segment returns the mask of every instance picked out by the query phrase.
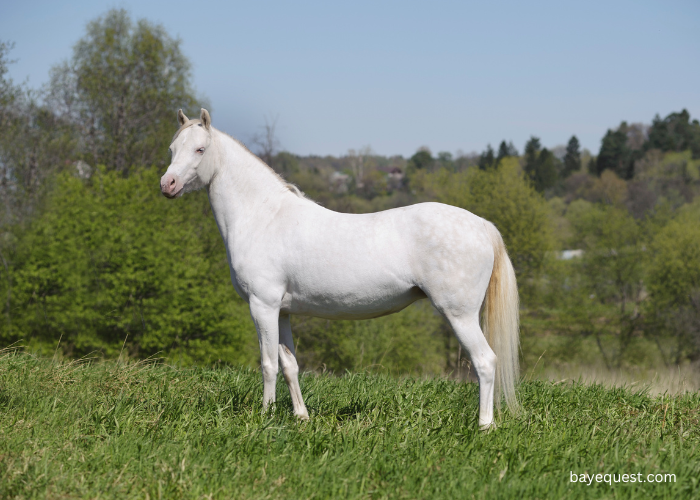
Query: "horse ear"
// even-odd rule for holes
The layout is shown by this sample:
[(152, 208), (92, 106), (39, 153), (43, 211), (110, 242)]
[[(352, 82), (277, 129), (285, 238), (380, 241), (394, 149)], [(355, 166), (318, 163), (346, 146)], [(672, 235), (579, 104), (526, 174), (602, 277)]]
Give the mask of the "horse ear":
[(204, 127), (208, 130), (210, 127), (211, 123), (211, 119), (209, 114), (207, 110), (203, 108), (202, 107), (201, 112), (200, 119)]
[(179, 109), (177, 114), (178, 120), (179, 125), (181, 126), (185, 124), (189, 120), (183, 112), (182, 109)]

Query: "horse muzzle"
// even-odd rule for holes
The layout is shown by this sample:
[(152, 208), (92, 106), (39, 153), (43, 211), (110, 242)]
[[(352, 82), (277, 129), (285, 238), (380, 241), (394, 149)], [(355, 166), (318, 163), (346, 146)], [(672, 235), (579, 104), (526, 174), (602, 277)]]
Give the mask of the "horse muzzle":
[(161, 179), (160, 185), (162, 194), (168, 198), (175, 198), (182, 192), (183, 188), (183, 184), (181, 180), (177, 175), (170, 173), (166, 173)]

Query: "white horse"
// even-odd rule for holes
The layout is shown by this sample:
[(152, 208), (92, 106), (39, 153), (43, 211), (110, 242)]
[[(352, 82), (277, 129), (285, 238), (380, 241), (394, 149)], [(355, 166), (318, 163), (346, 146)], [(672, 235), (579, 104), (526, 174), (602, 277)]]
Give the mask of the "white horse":
[[(179, 127), (170, 147), (172, 161), (161, 181), (161, 192), (170, 199), (206, 186), (215, 219), (226, 246), (232, 284), (239, 295), (248, 302), (260, 342), (264, 408), (275, 401), (279, 364), (289, 387), (295, 416), (309, 419), (298, 382), (298, 370), (289, 317), (293, 314), (335, 319), (367, 319), (397, 312), (419, 299), (429, 298), (436, 309), (447, 319), (470, 358), (479, 380), (479, 424), (483, 429), (493, 424), (495, 386), (497, 405), (504, 396), (509, 407), (516, 409), (515, 384), (518, 373), (518, 296), (514, 271), (500, 234), (493, 224), (467, 211), (438, 203), (426, 203), (369, 214), (342, 214), (323, 208), (305, 197), (296, 187), (284, 182), (270, 167), (230, 136), (212, 127), (209, 113), (203, 108), (199, 120), (191, 120), (178, 110)], [(479, 325), (479, 311), (485, 300), (483, 320), (488, 342)]]

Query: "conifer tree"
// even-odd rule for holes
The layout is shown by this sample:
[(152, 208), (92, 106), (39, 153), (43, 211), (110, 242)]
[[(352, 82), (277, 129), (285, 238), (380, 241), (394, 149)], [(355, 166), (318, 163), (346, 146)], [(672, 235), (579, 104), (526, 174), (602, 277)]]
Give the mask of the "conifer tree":
[(479, 159), (478, 165), (480, 170), (485, 170), (489, 169), (493, 167), (495, 163), (495, 158), (494, 151), (490, 144), (488, 144), (486, 149), (481, 155)]
[(566, 152), (564, 159), (564, 167), (562, 171), (562, 178), (564, 179), (573, 173), (581, 169), (581, 164), (580, 143), (575, 135), (570, 138), (570, 139), (567, 145)]

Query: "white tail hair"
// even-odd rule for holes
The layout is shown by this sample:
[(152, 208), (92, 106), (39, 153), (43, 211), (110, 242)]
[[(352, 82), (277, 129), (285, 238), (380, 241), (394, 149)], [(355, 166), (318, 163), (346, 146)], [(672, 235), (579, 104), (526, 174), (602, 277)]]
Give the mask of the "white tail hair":
[(515, 273), (504, 243), (500, 233), (493, 224), (485, 222), (494, 248), (494, 266), (486, 293), (482, 319), (482, 328), (489, 344), (495, 353), (497, 358), (494, 401), (499, 409), (501, 399), (505, 399), (508, 408), (513, 412), (517, 412), (520, 408), (515, 394), (515, 387), (519, 377), (519, 298)]

